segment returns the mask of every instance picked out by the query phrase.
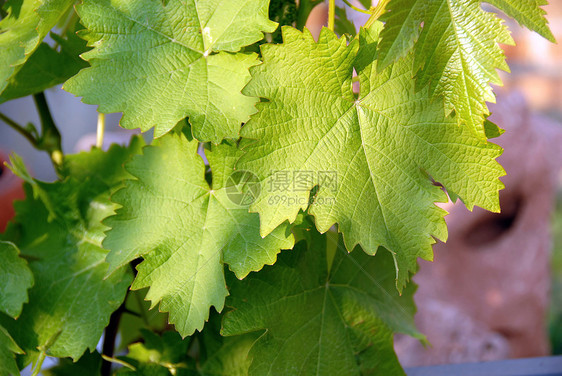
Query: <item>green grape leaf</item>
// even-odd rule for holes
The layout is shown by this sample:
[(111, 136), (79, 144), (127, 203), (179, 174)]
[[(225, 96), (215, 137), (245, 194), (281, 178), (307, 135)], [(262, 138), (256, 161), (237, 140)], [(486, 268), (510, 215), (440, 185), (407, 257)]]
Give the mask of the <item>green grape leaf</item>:
[(118, 359), (126, 365), (118, 371), (116, 375), (142, 375), (151, 376), (155, 375), (176, 376), (213, 376), (217, 375), (246, 376), (250, 363), (248, 359), (248, 353), (258, 336), (255, 332), (243, 335), (223, 338), (219, 333), (220, 327), (220, 316), (215, 313), (210, 321), (209, 326), (199, 337), (198, 348), (198, 359), (189, 356), (188, 349), (195, 339), (191, 338), (183, 340), (177, 332), (166, 332), (159, 336), (147, 330), (143, 330), (143, 342), (130, 345), (128, 354)]
[(144, 375), (148, 376), (157, 375), (182, 375), (186, 374), (187, 370), (195, 368), (194, 360), (189, 359), (187, 353), (192, 338), (182, 340), (181, 336), (176, 332), (171, 331), (165, 332), (160, 336), (148, 330), (144, 329), (142, 331), (143, 342), (135, 343), (129, 346), (127, 356), (117, 358), (131, 367), (122, 367), (116, 375)]
[(338, 35), (342, 35), (347, 34), (353, 36), (357, 34), (355, 25), (347, 16), (346, 8), (335, 7), (335, 12), (336, 17), (335, 21), (334, 30)]
[(381, 251), (373, 258), (358, 249), (348, 254), (341, 241), (333, 257), (332, 266), (328, 267), (326, 244), (328, 236), (312, 233), (309, 249), (306, 241), (299, 242), (292, 251), (282, 252), (274, 267), (267, 267), (242, 281), (230, 280), (231, 294), (226, 304), (234, 310), (227, 313), (223, 321), (223, 335), (234, 335), (259, 331), (263, 333), (251, 349), (248, 357), (252, 358), (249, 375), (361, 375), (365, 374), (404, 375), (393, 349), (393, 332), (400, 332), (424, 339), (416, 330), (413, 320), (415, 310), (413, 295), (416, 288), (412, 283), (399, 295), (394, 286), (394, 262), (389, 252)]
[[(294, 222), (300, 210), (306, 210), (312, 200), (309, 212), (316, 217), (316, 227), (323, 233), (337, 222), (350, 251), (359, 243), (367, 253), (374, 254), (380, 245), (392, 252), (396, 260), (398, 289), (404, 286), (410, 271), (416, 270), (416, 258), (431, 259), (434, 237), (445, 241), (447, 233), (443, 210), (434, 203), (447, 201), (445, 193), (433, 184), (428, 175), (462, 197), (469, 210), (475, 205), (494, 211), (499, 211), (498, 190), (504, 187), (498, 178), (506, 173), (494, 159), (501, 154), (501, 147), (477, 138), (465, 127), (458, 127), (455, 119), (445, 117), (441, 101), (431, 100), (426, 89), (416, 93), (411, 75), (412, 58), (403, 59), (378, 74), (372, 57), (376, 55), (379, 25), (375, 24), (369, 31), (361, 30), (359, 44), (356, 40), (348, 44), (327, 29), (322, 30), (317, 44), (308, 30), (303, 33), (291, 28), (284, 28), (284, 45), (262, 45), (263, 64), (252, 69), (253, 79), (245, 89), (249, 95), (267, 98), (258, 107), (259, 111), (242, 129), (243, 138), (256, 139), (236, 167), (253, 172), (262, 184), (261, 194), (249, 209), (260, 214), (261, 234), (266, 235), (284, 221)], [(360, 77), (359, 99), (354, 98), (351, 81), (354, 67)], [(309, 200), (310, 191), (318, 186), (316, 194)], [(291, 184), (282, 185), (288, 177)]]
[(9, 0), (4, 6), (8, 11), (8, 15), (0, 21), (0, 94), (7, 87), (8, 81), (39, 45), (48, 32), (56, 25), (59, 20), (73, 4), (75, 0)]
[(17, 345), (13, 339), (7, 331), (0, 325), (0, 376), (11, 376), (20, 374), (15, 358), (15, 354), (22, 354), (23, 352)]
[(280, 249), (292, 248), (294, 240), (286, 225), (280, 227), (263, 239), (259, 233), (259, 215), (248, 213), (248, 208), (244, 201), (246, 196), (238, 194), (236, 183), (247, 183), (251, 187), (252, 181), (245, 181), (243, 174), (233, 173), (233, 166), (241, 152), (235, 147), (224, 144), (212, 147), (207, 153), (213, 175), (212, 189), (205, 179), (205, 165), (198, 153), (198, 141), (188, 141), (183, 134), (171, 134), (161, 138), (157, 145), (146, 147), (142, 156), (135, 157), (125, 168), (137, 179), (127, 181), (126, 187), (113, 195), (113, 201), (122, 206), (113, 217), (104, 222), (111, 228), (104, 242), (105, 248), (111, 250), (107, 259), (110, 264), (110, 270), (114, 270), (141, 256), (145, 259), (137, 268), (138, 272), (132, 289), (150, 287), (147, 297), (154, 307), (160, 301), (160, 311), (169, 312), (169, 321), (174, 324), (182, 336), (190, 335), (196, 330), (201, 330), (208, 317), (210, 306), (222, 309), (227, 291), (224, 278), (223, 262), (229, 265), (239, 278), (262, 268), (264, 264), (273, 264)]
[(225, 375), (234, 376), (247, 376), (251, 361), (248, 354), (252, 346), (260, 336), (259, 332), (246, 333), (241, 335), (225, 337), (220, 334), (223, 315), (212, 312), (209, 322), (199, 337), (199, 342), (201, 347), (198, 371), (198, 375), (205, 376)]
[(37, 93), (56, 85), (61, 84), (71, 77), (78, 73), (79, 70), (88, 66), (88, 64), (78, 56), (87, 50), (85, 42), (81, 39), (77, 37), (74, 31), (69, 31), (64, 38), (51, 32), (51, 37), (60, 45), (59, 50), (52, 48), (46, 43), (41, 43), (35, 51), (22, 67), (10, 79), (6, 88), (0, 95), (0, 103)]
[(19, 256), (19, 249), (13, 244), (9, 242), (0, 241), (0, 251), (2, 262), (0, 265), (0, 310), (13, 318), (17, 318), (20, 314), (24, 303), (28, 303), (28, 289), (32, 287), (34, 282), (33, 275), (29, 269), (26, 261)]
[[(120, 321), (119, 330), (119, 336), (120, 340), (116, 349), (117, 354), (122, 350), (126, 349), (128, 345), (141, 338), (141, 330), (148, 327), (152, 330), (159, 332), (163, 332), (166, 328), (168, 324), (168, 315), (157, 310), (150, 310), (150, 303), (142, 299), (146, 296), (147, 289), (130, 291), (125, 302), (125, 307), (124, 318)], [(140, 313), (138, 314), (132, 314), (129, 312)]]
[(425, 8), (427, 7), (427, 0), (390, 0), (387, 7), (390, 11), (383, 14), (380, 19), (385, 22), (385, 26), (380, 35), (381, 39), (379, 45), (378, 61), (377, 65), (379, 71), (381, 71), (399, 58), (405, 57), (412, 49), (418, 37), (421, 30), (420, 26), (423, 21)]
[(248, 68), (258, 63), (257, 54), (235, 53), (242, 48), (263, 38), (263, 33), (275, 30), (276, 24), (267, 18), (268, 0), (232, 0), (227, 2), (191, 0), (185, 1), (178, 0), (163, 1), (86, 0), (76, 8), (87, 30), (81, 34), (94, 49), (82, 55), (92, 65), (64, 84), (65, 89), (83, 98), (84, 103), (98, 104), (101, 112), (124, 112), (121, 125), (126, 128), (140, 128), (144, 131), (155, 126), (155, 136), (160, 137), (170, 130), (182, 119), (189, 117), (194, 137), (200, 140), (218, 143), (224, 138), (238, 139), (240, 126), (255, 110), (254, 105), (257, 99), (244, 96), (240, 92), (250, 78)]
[[(104, 329), (108, 324), (111, 313), (120, 306), (132, 281), (132, 271), (128, 268), (124, 268), (107, 277), (108, 266), (105, 259), (108, 252), (101, 247), (101, 242), (107, 229), (100, 221), (114, 213), (115, 205), (109, 201), (109, 196), (122, 179), (129, 177), (123, 168), (123, 163), (137, 148), (134, 142), (131, 148), (113, 146), (107, 155), (114, 159), (112, 165), (100, 162), (99, 151), (95, 150), (88, 157), (84, 154), (66, 157), (70, 173), (75, 170), (91, 171), (97, 166), (105, 169), (91, 174), (91, 178), (78, 180), (72, 175), (52, 184), (29, 180), (25, 186), (26, 200), (15, 204), (16, 217), (3, 236), (17, 245), (23, 257), (29, 260), (29, 266), (35, 279), (35, 284), (29, 291), (29, 303), (24, 306), (21, 316), (15, 321), (6, 317), (0, 317), (0, 324), (6, 328), (26, 354), (20, 360), (22, 366), (34, 361), (40, 352), (56, 357), (70, 357), (77, 361), (87, 349), (94, 350)], [(51, 214), (43, 202), (49, 202), (54, 210)], [(110, 176), (108, 180), (98, 179), (97, 174)], [(33, 190), (43, 192), (36, 199)]]
[(531, 30), (536, 32), (551, 42), (555, 43), (555, 39), (548, 25), (548, 21), (545, 17), (546, 11), (540, 7), (548, 4), (548, 0), (483, 0), (483, 2), (489, 3), (505, 13), (510, 17), (516, 20), (519, 24), (528, 28)]
[(452, 2), (445, 0), (441, 0), (425, 5), (424, 26), (415, 47), (415, 56), (414, 69), (417, 73), (417, 87), (429, 86), (430, 95), (444, 97), (446, 115), (454, 112), (459, 125), (464, 124), (481, 138), (485, 138), (484, 122), (489, 113), (486, 102), (495, 102), (495, 97), (490, 84), (503, 85), (496, 69), (509, 71), (504, 54), (498, 43), (510, 44), (514, 43), (507, 29), (498, 17), (481, 9), (479, 0), (463, 0)]
[[(515, 44), (502, 21), (493, 14), (481, 9), (481, 0), (461, 0), (457, 1), (439, 0), (435, 1), (423, 0), (391, 0), (388, 5), (389, 11), (382, 18), (386, 23), (381, 35), (381, 41), (379, 45), (378, 70), (381, 71), (399, 58), (403, 57), (415, 46), (414, 74), (417, 74), (417, 89), (429, 86), (431, 95), (444, 97), (446, 115), (454, 113), (460, 125), (465, 125), (483, 139), (487, 136), (484, 123), (489, 113), (486, 102), (495, 102), (493, 91), (489, 84), (503, 85), (496, 69), (509, 71), (503, 52), (497, 43), (508, 44)], [(485, 0), (526, 26), (554, 42), (554, 38), (544, 17), (545, 12), (540, 6), (548, 3), (544, 0)]]
[(248, 356), (249, 351), (259, 337), (259, 333), (255, 332), (237, 336), (223, 337), (219, 334), (214, 334), (214, 346), (210, 347), (209, 333), (204, 333), (206, 357), (199, 368), (199, 375), (204, 376), (226, 375), (233, 376), (247, 376), (251, 362)]
[(99, 376), (101, 370), (102, 358), (98, 352), (96, 351), (91, 353), (87, 352), (76, 362), (74, 362), (68, 358), (64, 359), (60, 359), (57, 365), (46, 370), (42, 370), (41, 373), (44, 376)]

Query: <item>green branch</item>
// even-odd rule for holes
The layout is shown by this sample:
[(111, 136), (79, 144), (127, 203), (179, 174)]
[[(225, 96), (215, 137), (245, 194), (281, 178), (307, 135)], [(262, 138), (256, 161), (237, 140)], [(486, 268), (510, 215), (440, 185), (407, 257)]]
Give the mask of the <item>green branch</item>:
[(335, 23), (335, 0), (329, 0), (329, 4), (328, 23), (328, 29), (332, 31), (334, 31)]
[(4, 114), (0, 112), (0, 120), (1, 120), (19, 133), (27, 139), (33, 146), (37, 148), (38, 141), (34, 134), (36, 131), (32, 133), (31, 127), (33, 127), (30, 123), (28, 127), (22, 126)]
[(364, 26), (367, 29), (375, 23), (382, 14), (386, 12), (386, 7), (390, 0), (380, 0), (376, 6), (377, 7), (371, 8), (371, 16), (367, 21)]
[(343, 0), (343, 1), (347, 6), (356, 11), (362, 13), (371, 15), (373, 12), (373, 10), (376, 9), (372, 7), (368, 10), (362, 9), (357, 7), (347, 0)]
[(61, 135), (54, 122), (44, 94), (45, 93), (41, 92), (33, 95), (34, 100), (40, 117), (41, 125), (41, 137), (38, 139), (37, 148), (48, 152), (54, 165), (58, 171), (62, 165), (63, 157), (61, 143)]

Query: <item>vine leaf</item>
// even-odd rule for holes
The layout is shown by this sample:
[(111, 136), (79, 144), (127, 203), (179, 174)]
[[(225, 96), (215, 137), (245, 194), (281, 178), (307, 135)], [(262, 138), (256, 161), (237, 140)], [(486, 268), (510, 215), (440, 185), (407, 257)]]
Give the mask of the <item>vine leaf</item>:
[(454, 111), (460, 126), (464, 124), (481, 138), (485, 139), (484, 122), (489, 113), (486, 102), (495, 102), (495, 97), (490, 84), (503, 85), (496, 69), (509, 70), (504, 54), (498, 43), (514, 45), (514, 43), (507, 29), (494, 14), (483, 11), (478, 0), (468, 0), (454, 1), (440, 0), (427, 5), (423, 28), (415, 48), (415, 56), (414, 69), (417, 73), (417, 87), (429, 86), (431, 96), (443, 96), (447, 115)]
[(13, 318), (17, 318), (20, 314), (24, 303), (28, 303), (28, 289), (32, 287), (34, 282), (33, 275), (29, 269), (26, 261), (19, 256), (19, 249), (13, 243), (0, 241), (0, 251), (2, 262), (0, 265), (0, 310)]
[(0, 95), (0, 103), (34, 94), (64, 82), (69, 78), (77, 74), (79, 70), (88, 66), (86, 62), (79, 57), (79, 54), (87, 50), (85, 42), (77, 36), (73, 30), (67, 33), (65, 38), (53, 33), (49, 34), (60, 46), (60, 50), (51, 47), (46, 43), (41, 43), (35, 51), (22, 67), (10, 79), (6, 88)]
[(94, 49), (82, 55), (92, 65), (64, 84), (65, 89), (83, 98), (84, 103), (99, 105), (100, 112), (124, 112), (121, 125), (126, 128), (140, 128), (144, 131), (155, 127), (155, 137), (163, 136), (185, 117), (189, 117), (194, 135), (198, 140), (218, 143), (224, 138), (238, 139), (240, 125), (254, 112), (257, 99), (244, 96), (240, 92), (250, 78), (248, 68), (258, 63), (257, 55), (238, 52), (242, 48), (263, 38), (263, 32), (272, 32), (277, 24), (268, 20), (268, 0), (234, 0), (230, 1), (170, 0), (164, 5), (162, 1), (86, 0), (76, 9), (87, 30), (81, 34)]
[(60, 359), (57, 365), (46, 370), (42, 370), (41, 374), (45, 376), (72, 376), (76, 375), (85, 376), (99, 376), (101, 372), (102, 356), (96, 351), (90, 353), (86, 352), (77, 362), (74, 362), (70, 359)]
[(67, 11), (75, 1), (73, 0), (8, 0), (4, 6), (8, 10), (8, 15), (0, 21), (0, 94), (7, 87), (8, 81), (33, 52), (39, 45), (43, 39), (51, 29)]
[(268, 267), (242, 281), (231, 280), (231, 296), (227, 300), (227, 306), (234, 310), (227, 313), (223, 321), (223, 335), (234, 335), (266, 330), (250, 350), (249, 356), (252, 361), (249, 375), (358, 375), (362, 374), (405, 375), (393, 351), (393, 332), (402, 332), (424, 340), (423, 336), (417, 332), (413, 320), (415, 310), (413, 295), (416, 288), (411, 284), (399, 295), (394, 286), (393, 259), (387, 251), (380, 251), (374, 258), (358, 250), (348, 253), (340, 241), (329, 267), (327, 257), (327, 236), (313, 232), (309, 235), (311, 241), (307, 248), (307, 241), (300, 241), (291, 252), (282, 252), (274, 267)]
[[(509, 71), (503, 51), (498, 44), (515, 44), (508, 31), (497, 16), (481, 9), (481, 0), (461, 0), (457, 1), (443, 0), (432, 1), (426, 0), (391, 0), (387, 7), (391, 10), (382, 17), (386, 24), (381, 34), (380, 53), (378, 69), (380, 71), (408, 53), (414, 46), (415, 52), (414, 70), (418, 89), (429, 86), (430, 95), (444, 97), (446, 115), (454, 112), (459, 124), (466, 126), (481, 138), (485, 139), (484, 120), (490, 114), (485, 102), (495, 102), (493, 91), (489, 84), (503, 85), (496, 69)], [(543, 0), (485, 0), (521, 23), (539, 33), (549, 40), (555, 41), (544, 17), (545, 12), (540, 6), (548, 3)]]
[(147, 330), (143, 330), (143, 342), (135, 343), (129, 346), (129, 354), (118, 359), (128, 365), (119, 370), (116, 375), (128, 375), (149, 376), (160, 375), (164, 376), (183, 375), (194, 375), (208, 376), (219, 375), (246, 376), (250, 363), (247, 356), (250, 349), (257, 338), (256, 332), (243, 335), (224, 338), (220, 336), (220, 316), (216, 313), (209, 324), (212, 328), (205, 330), (199, 338), (198, 346), (200, 350), (197, 359), (188, 356), (188, 348), (195, 339), (191, 338), (182, 340), (181, 336), (175, 332), (165, 332), (159, 336)]
[(7, 376), (16, 375), (20, 373), (15, 359), (15, 354), (22, 354), (23, 352), (17, 345), (13, 339), (7, 331), (0, 325), (0, 376)]
[(545, 17), (546, 13), (540, 6), (548, 5), (548, 0), (483, 0), (483, 1), (492, 5), (502, 11), (510, 17), (516, 20), (521, 25), (526, 27), (531, 30), (536, 32), (551, 42), (555, 43), (555, 39), (548, 25), (548, 21)]
[(232, 201), (229, 197), (229, 178), (233, 172), (233, 165), (241, 154), (236, 147), (224, 144), (212, 147), (207, 153), (213, 175), (212, 189), (205, 179), (205, 165), (198, 153), (198, 142), (189, 140), (182, 134), (171, 134), (161, 138), (158, 145), (146, 147), (142, 156), (135, 157), (125, 168), (138, 179), (127, 181), (126, 187), (113, 195), (113, 201), (122, 206), (114, 217), (110, 217), (105, 223), (111, 228), (104, 242), (105, 248), (111, 250), (107, 258), (112, 271), (141, 256), (145, 259), (137, 268), (138, 274), (133, 285), (133, 289), (148, 287), (147, 299), (152, 301), (153, 308), (160, 300), (160, 310), (170, 313), (169, 320), (183, 336), (191, 335), (195, 330), (201, 330), (208, 318), (210, 306), (214, 306), (219, 312), (222, 308), (227, 291), (224, 278), (223, 260), (241, 279), (252, 271), (260, 270), (264, 264), (273, 264), (280, 249), (292, 248), (294, 241), (286, 225), (280, 227), (263, 239), (259, 233), (259, 215), (248, 213), (248, 207)]
[[(131, 269), (123, 269), (106, 278), (108, 266), (105, 262), (107, 251), (100, 246), (107, 228), (100, 221), (113, 213), (116, 206), (109, 201), (109, 195), (128, 174), (123, 170), (123, 163), (132, 154), (139, 150), (140, 142), (133, 142), (129, 149), (114, 145), (103, 158), (103, 153), (95, 148), (93, 152), (67, 156), (65, 160), (68, 164), (67, 176), (61, 181), (51, 184), (28, 179), (25, 185), (26, 200), (15, 204), (16, 214), (15, 220), (10, 224), (3, 238), (16, 244), (26, 259), (35, 279), (35, 284), (29, 291), (29, 300), (17, 321), (4, 316), (0, 317), (0, 324), (7, 329), (25, 353), (18, 362), (22, 367), (36, 360), (40, 350), (53, 357), (70, 357), (77, 361), (87, 348), (94, 350), (104, 329), (108, 324), (111, 313), (119, 307), (132, 280)], [(90, 171), (89, 178), (83, 179), (74, 171)], [(20, 174), (23, 165), (20, 160), (13, 171)], [(52, 211), (46, 208), (45, 201), (50, 204)], [(106, 179), (98, 179), (99, 175), (107, 175)]]
[(381, 33), (381, 39), (379, 44), (378, 63), (378, 69), (382, 70), (398, 59), (406, 56), (414, 46), (421, 30), (420, 26), (424, 19), (425, 9), (427, 5), (427, 0), (390, 0), (387, 7), (390, 11), (383, 14), (380, 19), (385, 22), (385, 26)]
[[(262, 45), (263, 64), (252, 69), (253, 79), (245, 89), (245, 93), (270, 100), (258, 105), (259, 111), (243, 128), (242, 137), (258, 140), (247, 151), (237, 166), (256, 174), (262, 185), (261, 194), (249, 209), (260, 214), (262, 236), (266, 235), (284, 221), (293, 222), (300, 210), (308, 208), (310, 191), (318, 186), (309, 212), (316, 217), (316, 226), (323, 233), (337, 222), (350, 251), (359, 243), (367, 253), (374, 254), (381, 245), (392, 252), (396, 260), (398, 289), (404, 286), (410, 271), (415, 271), (417, 257), (431, 260), (434, 237), (445, 240), (447, 232), (443, 217), (446, 213), (433, 203), (446, 201), (446, 194), (428, 178), (428, 174), (461, 197), (470, 210), (475, 204), (492, 211), (499, 211), (498, 190), (504, 187), (498, 178), (505, 172), (494, 159), (501, 154), (501, 148), (478, 138), (465, 127), (457, 127), (456, 120), (445, 117), (441, 103), (430, 99), (426, 89), (415, 94), (411, 74), (412, 57), (401, 60), (380, 73), (376, 73), (375, 57), (380, 24), (376, 24), (369, 31), (362, 29), (359, 42), (354, 41), (349, 44), (324, 28), (316, 44), (308, 30), (303, 33), (291, 28), (284, 28), (284, 45)], [(285, 186), (283, 191), (278, 191), (279, 169), (292, 177), (305, 172), (315, 178), (299, 182), (299, 187)], [(353, 68), (359, 75), (361, 88), (359, 99), (355, 99), (351, 85)], [(332, 180), (324, 179), (329, 174)]]

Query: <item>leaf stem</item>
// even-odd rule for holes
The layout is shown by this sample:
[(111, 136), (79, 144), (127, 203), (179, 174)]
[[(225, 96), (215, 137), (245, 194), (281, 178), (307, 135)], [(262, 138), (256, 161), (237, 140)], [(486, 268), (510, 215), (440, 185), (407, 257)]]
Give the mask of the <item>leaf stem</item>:
[(103, 147), (103, 143), (105, 130), (105, 114), (103, 113), (98, 113), (97, 131), (96, 146), (101, 149)]
[(375, 8), (373, 7), (367, 10), (359, 8), (351, 3), (349, 0), (343, 0), (343, 1), (347, 6), (356, 11), (362, 13), (371, 15), (373, 12)]
[(301, 31), (302, 31), (305, 26), (309, 16), (314, 7), (321, 3), (324, 0), (301, 0), (298, 7), (297, 12), (296, 28)]
[(329, 0), (329, 4), (328, 21), (328, 29), (332, 31), (334, 31), (335, 21), (335, 0)]
[(372, 9), (372, 13), (370, 17), (367, 21), (364, 26), (367, 29), (375, 23), (382, 14), (386, 11), (386, 7), (390, 0), (379, 0), (379, 1), (375, 7), (370, 9)]
[(63, 160), (63, 156), (61, 144), (61, 136), (59, 131), (54, 122), (44, 94), (45, 93), (41, 92), (33, 95), (34, 100), (40, 117), (41, 125), (41, 136), (38, 141), (37, 146), (40, 150), (44, 150), (48, 152), (54, 165), (56, 170), (59, 171), (62, 166)]
[(37, 147), (38, 141), (30, 131), (13, 120), (4, 114), (0, 112), (0, 120), (1, 120), (19, 133), (23, 136), (35, 147)]
[(39, 355), (38, 359), (35, 365), (35, 368), (32, 373), (31, 376), (35, 376), (39, 375), (40, 372), (44, 361), (46, 357), (46, 353), (43, 351), (41, 351)]

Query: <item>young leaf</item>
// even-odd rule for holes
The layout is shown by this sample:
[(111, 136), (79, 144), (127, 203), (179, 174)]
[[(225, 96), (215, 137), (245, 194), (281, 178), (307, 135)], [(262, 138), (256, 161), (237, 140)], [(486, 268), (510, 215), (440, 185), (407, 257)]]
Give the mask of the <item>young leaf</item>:
[[(109, 196), (114, 187), (105, 183), (112, 181), (115, 185), (128, 176), (121, 165), (135, 150), (135, 146), (127, 149), (115, 145), (108, 154), (114, 157), (113, 164), (101, 163), (96, 151), (89, 155), (67, 156), (70, 173), (76, 170), (91, 171), (95, 166), (107, 168), (79, 181), (72, 174), (59, 182), (48, 184), (31, 180), (25, 185), (26, 201), (16, 203), (16, 219), (9, 227), (3, 238), (14, 242), (29, 261), (29, 266), (35, 278), (35, 285), (29, 290), (29, 303), (24, 306), (21, 316), (15, 321), (5, 317), (0, 317), (0, 322), (10, 333), (25, 352), (20, 362), (23, 366), (36, 359), (39, 350), (56, 357), (70, 357), (77, 361), (87, 348), (94, 350), (112, 312), (119, 307), (132, 280), (131, 270), (125, 268), (107, 277), (106, 251), (100, 245), (107, 228), (100, 221), (113, 213), (116, 206), (109, 201)], [(33, 196), (31, 184), (37, 185), (34, 190), (43, 192), (36, 200)], [(113, 178), (105, 180), (95, 177), (104, 173)], [(50, 214), (44, 201), (49, 202), (54, 210)]]
[(185, 117), (189, 117), (194, 135), (198, 140), (218, 143), (224, 138), (238, 138), (240, 125), (255, 111), (254, 105), (257, 99), (244, 96), (240, 92), (249, 79), (248, 68), (258, 63), (256, 54), (232, 53), (263, 38), (263, 32), (272, 32), (277, 26), (267, 18), (268, 0), (233, 0), (229, 1), (171, 0), (166, 2), (151, 0), (87, 0), (76, 8), (87, 31), (81, 34), (94, 49), (82, 55), (92, 65), (64, 84), (65, 89), (82, 97), (85, 103), (98, 104), (101, 112), (124, 112), (121, 125), (126, 128), (140, 128), (144, 131), (154, 126), (156, 137), (164, 135)]
[(39, 45), (48, 32), (55, 26), (60, 19), (74, 2), (74, 0), (9, 0), (5, 5), (9, 15), (0, 21), (0, 94), (7, 87), (8, 81)]
[(19, 250), (13, 243), (0, 241), (0, 253), (2, 261), (0, 264), (0, 310), (12, 317), (16, 318), (20, 315), (23, 304), (28, 302), (28, 289), (32, 287), (34, 279), (32, 274), (25, 260), (19, 257)]
[(310, 245), (305, 241), (299, 242), (291, 252), (282, 252), (276, 264), (248, 277), (242, 281), (231, 280), (231, 296), (227, 300), (227, 305), (235, 310), (227, 313), (223, 321), (223, 335), (232, 335), (266, 330), (252, 347), (249, 354), (251, 360), (250, 375), (358, 375), (366, 374), (389, 375), (404, 375), (393, 349), (393, 332), (401, 332), (423, 339), (414, 327), (413, 318), (415, 308), (412, 296), (415, 290), (415, 285), (409, 285), (400, 296), (394, 286), (393, 259), (387, 251), (380, 251), (374, 258), (358, 250), (348, 253), (340, 241), (331, 268), (327, 268), (326, 249), (326, 236), (313, 233)]
[(427, 0), (390, 0), (387, 7), (390, 11), (385, 13), (381, 16), (381, 21), (385, 22), (385, 26), (380, 35), (379, 52), (377, 58), (378, 71), (382, 70), (398, 59), (406, 56), (412, 49), (419, 35), (424, 17), (427, 4)]
[[(498, 190), (504, 187), (498, 178), (505, 172), (495, 160), (502, 148), (475, 137), (466, 127), (457, 127), (456, 120), (445, 117), (441, 102), (430, 99), (426, 89), (415, 94), (411, 71), (411, 55), (377, 74), (373, 57), (376, 53), (378, 24), (369, 31), (361, 30), (359, 47), (356, 40), (348, 45), (327, 29), (323, 30), (316, 44), (308, 31), (302, 33), (290, 28), (284, 28), (284, 45), (263, 45), (264, 64), (252, 69), (253, 78), (245, 90), (249, 95), (267, 98), (269, 102), (259, 103), (259, 112), (243, 127), (242, 136), (259, 141), (249, 147), (237, 167), (256, 173), (262, 184), (261, 194), (250, 209), (260, 213), (262, 235), (266, 235), (285, 220), (294, 221), (299, 211), (308, 208), (310, 190), (319, 186), (309, 212), (316, 217), (316, 226), (323, 233), (335, 223), (339, 223), (349, 251), (359, 243), (367, 253), (374, 254), (380, 245), (391, 251), (396, 259), (398, 289), (405, 285), (409, 272), (415, 270), (417, 257), (431, 259), (434, 237), (444, 240), (447, 235), (444, 214), (434, 203), (446, 201), (446, 194), (432, 183), (427, 174), (461, 196), (471, 210), (475, 204), (493, 211), (499, 211)], [(299, 185), (298, 190), (289, 185), (281, 192), (275, 189), (278, 169), (292, 177), (303, 172), (311, 172), (316, 178)], [(357, 101), (353, 95), (351, 81), (354, 66), (360, 78), (361, 91)], [(332, 182), (322, 179), (329, 174), (334, 178)]]
[[(417, 88), (429, 86), (431, 95), (444, 96), (446, 114), (455, 113), (460, 125), (464, 124), (481, 138), (485, 138), (484, 120), (490, 114), (485, 102), (495, 102), (495, 97), (489, 84), (502, 84), (496, 69), (509, 70), (503, 52), (497, 43), (510, 44), (514, 43), (502, 21), (493, 14), (481, 10), (481, 0), (461, 0), (457, 1), (441, 0), (434, 1), (424, 0), (391, 0), (388, 5), (389, 12), (381, 18), (387, 23), (381, 34), (378, 68), (379, 72), (398, 59), (406, 55), (415, 44), (415, 55), (414, 74), (417, 74)], [(544, 0), (485, 0), (526, 26), (554, 42), (554, 38), (544, 17), (545, 12), (539, 7), (548, 3)]]
[(247, 205), (232, 201), (241, 197), (234, 190), (234, 183), (253, 183), (233, 180), (233, 165), (241, 154), (236, 147), (223, 144), (212, 148), (207, 154), (213, 174), (212, 189), (205, 180), (205, 165), (197, 152), (198, 142), (188, 141), (183, 134), (171, 134), (161, 138), (157, 146), (146, 147), (142, 156), (135, 157), (125, 168), (138, 180), (129, 180), (124, 188), (113, 195), (113, 201), (123, 206), (115, 216), (104, 222), (111, 228), (103, 245), (111, 251), (107, 258), (112, 271), (141, 256), (145, 259), (137, 268), (138, 274), (132, 288), (150, 287), (147, 297), (154, 306), (160, 301), (160, 310), (170, 313), (170, 319), (182, 336), (190, 335), (196, 330), (201, 330), (212, 306), (220, 311), (228, 294), (224, 280), (223, 261), (241, 278), (267, 264), (273, 264), (280, 249), (293, 248), (293, 238), (286, 225), (278, 228), (264, 239), (259, 235), (259, 215), (248, 213)]
[(483, 0), (483, 2), (489, 3), (505, 13), (517, 21), (520, 25), (525, 26), (531, 30), (536, 32), (551, 42), (555, 43), (555, 39), (548, 25), (548, 21), (545, 17), (546, 12), (540, 7), (548, 4), (548, 0)]
[(425, 9), (424, 26), (415, 48), (414, 71), (417, 71), (417, 87), (429, 86), (430, 94), (444, 97), (446, 115), (454, 111), (460, 126), (464, 124), (481, 138), (485, 139), (484, 121), (489, 113), (486, 102), (495, 102), (495, 97), (489, 83), (502, 85), (497, 69), (509, 71), (504, 54), (498, 43), (515, 44), (506, 28), (496, 16), (481, 9), (479, 0), (464, 0), (456, 1), (438, 0), (426, 5)]
[(6, 330), (0, 325), (0, 376), (11, 376), (19, 374), (19, 370), (15, 358), (15, 354), (22, 354), (23, 352), (18, 346)]

